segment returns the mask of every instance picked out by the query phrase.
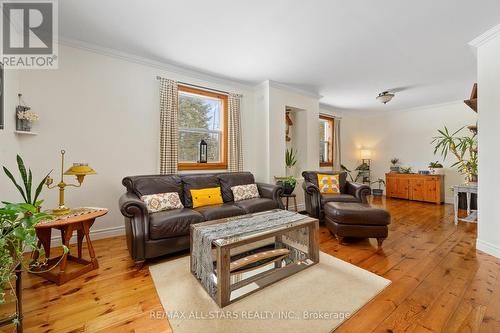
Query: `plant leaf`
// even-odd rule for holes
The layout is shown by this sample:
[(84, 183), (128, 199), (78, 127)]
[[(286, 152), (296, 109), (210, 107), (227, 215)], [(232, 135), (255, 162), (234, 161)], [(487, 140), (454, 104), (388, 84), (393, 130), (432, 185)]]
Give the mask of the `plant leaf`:
[(25, 202), (27, 201), (24, 191), (20, 185), (19, 186), (11, 172), (4, 166), (3, 169), (6, 174), (10, 180), (11, 180), (18, 190), (22, 196)]

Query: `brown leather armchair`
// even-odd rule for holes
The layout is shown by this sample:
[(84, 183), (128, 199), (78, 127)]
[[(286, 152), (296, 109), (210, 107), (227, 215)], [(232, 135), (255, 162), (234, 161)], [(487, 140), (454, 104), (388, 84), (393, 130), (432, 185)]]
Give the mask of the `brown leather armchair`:
[[(371, 192), (370, 187), (364, 184), (347, 181), (347, 173), (343, 171), (303, 171), (302, 175), (304, 179), (302, 186), (304, 190), (306, 210), (310, 216), (318, 219), (323, 220), (324, 216), (323, 207), (326, 202), (351, 202), (366, 203), (368, 202), (367, 197)], [(322, 194), (319, 192), (317, 174), (339, 174), (340, 194)]]
[[(122, 182), (128, 191), (119, 198), (120, 211), (125, 218), (125, 227), (128, 249), (137, 266), (141, 266), (147, 258), (151, 258), (183, 250), (189, 249), (190, 245), (189, 229), (191, 224), (206, 221), (275, 209), (284, 207), (280, 197), (282, 190), (280, 186), (260, 183), (256, 183), (261, 197), (234, 202), (231, 186), (255, 183), (254, 176), (248, 172), (226, 173), (189, 174), (181, 175), (152, 175), (125, 177)], [(139, 198), (143, 195), (161, 193), (177, 192), (185, 208), (149, 213), (144, 202)], [(209, 187), (220, 187), (224, 204), (193, 208), (190, 189), (208, 188)]]

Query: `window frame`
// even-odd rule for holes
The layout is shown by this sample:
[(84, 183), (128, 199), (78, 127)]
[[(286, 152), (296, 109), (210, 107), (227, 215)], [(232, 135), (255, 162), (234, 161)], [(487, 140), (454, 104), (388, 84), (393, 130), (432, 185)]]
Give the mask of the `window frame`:
[(320, 120), (324, 120), (328, 122), (331, 130), (330, 131), (328, 139), (329, 146), (328, 155), (328, 161), (326, 162), (321, 162), (320, 160), (320, 167), (327, 167), (332, 166), (333, 168), (333, 158), (334, 160), (333, 151), (333, 145), (334, 127), (334, 123), (335, 119), (333, 117), (322, 115), (320, 115), (319, 118)]
[(178, 163), (178, 170), (182, 171), (187, 170), (212, 170), (227, 169), (228, 165), (227, 161), (228, 141), (228, 97), (227, 95), (210, 91), (178, 84), (178, 102), (180, 105), (180, 92), (183, 92), (220, 99), (222, 102), (222, 134), (221, 155), (222, 161), (215, 163), (197, 163), (199, 162)]

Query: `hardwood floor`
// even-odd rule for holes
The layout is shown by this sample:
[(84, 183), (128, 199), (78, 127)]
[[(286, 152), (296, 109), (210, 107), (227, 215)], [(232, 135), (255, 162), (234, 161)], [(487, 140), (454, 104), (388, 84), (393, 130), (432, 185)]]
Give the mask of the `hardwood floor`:
[[(375, 252), (376, 240), (347, 241), (346, 245), (339, 245), (325, 227), (320, 228), (321, 250), (336, 257), (390, 279), (393, 283), (334, 332), (500, 332), (500, 260), (475, 250), (476, 225), (460, 223), (456, 228), (452, 221), (452, 206), (385, 199), (376, 199), (372, 204), (387, 208), (392, 215), (389, 238), (383, 243), (383, 251)], [(100, 269), (59, 287), (31, 274), (26, 274), (24, 289), (25, 332), (170, 332), (167, 320), (150, 319), (150, 311), (163, 311), (146, 266), (140, 271), (136, 271), (127, 251), (124, 236), (93, 242), (100, 265)]]

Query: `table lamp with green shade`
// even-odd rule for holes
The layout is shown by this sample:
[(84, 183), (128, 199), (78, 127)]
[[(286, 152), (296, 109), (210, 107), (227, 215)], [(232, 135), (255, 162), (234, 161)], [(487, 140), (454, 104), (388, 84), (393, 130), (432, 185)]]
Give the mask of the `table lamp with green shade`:
[[(51, 211), (51, 214), (56, 215), (62, 215), (70, 213), (71, 209), (65, 206), (64, 199), (64, 195), (65, 187), (69, 186), (76, 187), (81, 187), (85, 176), (88, 175), (97, 174), (94, 170), (85, 163), (75, 163), (64, 173), (64, 160), (65, 150), (61, 150), (61, 178), (59, 183), (51, 187), (54, 181), (51, 177), (47, 177), (46, 184), (49, 189), (57, 187), (59, 188), (59, 206)], [(64, 182), (64, 175), (75, 175), (79, 184), (68, 184)]]

